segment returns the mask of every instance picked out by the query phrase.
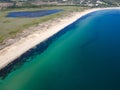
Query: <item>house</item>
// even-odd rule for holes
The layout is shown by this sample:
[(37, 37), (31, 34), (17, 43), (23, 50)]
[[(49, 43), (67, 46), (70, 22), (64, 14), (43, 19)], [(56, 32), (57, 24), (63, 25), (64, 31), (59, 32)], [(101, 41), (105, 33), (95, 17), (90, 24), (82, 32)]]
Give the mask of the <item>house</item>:
[(0, 10), (4, 9), (8, 7), (10, 7), (14, 5), (14, 3), (10, 2), (0, 2)]

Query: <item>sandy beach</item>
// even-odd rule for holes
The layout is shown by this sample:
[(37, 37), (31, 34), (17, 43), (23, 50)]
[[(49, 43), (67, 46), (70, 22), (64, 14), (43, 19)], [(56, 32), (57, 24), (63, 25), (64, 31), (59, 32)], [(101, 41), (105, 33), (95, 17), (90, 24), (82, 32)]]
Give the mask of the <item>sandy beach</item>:
[(24, 53), (35, 46), (41, 42), (42, 42), (53, 35), (61, 30), (70, 24), (71, 24), (81, 17), (87, 14), (98, 10), (111, 9), (120, 9), (118, 8), (97, 8), (93, 9), (85, 10), (82, 12), (74, 12), (74, 15), (70, 16), (71, 17), (66, 17), (58, 21), (53, 22), (49, 27), (43, 27), (41, 31), (41, 28), (39, 26), (35, 28), (37, 28), (37, 31), (34, 32), (26, 37), (21, 38), (20, 40), (13, 44), (9, 46), (4, 48), (5, 49), (0, 50), (0, 70), (7, 66), (7, 65), (13, 61), (17, 58), (21, 56)]

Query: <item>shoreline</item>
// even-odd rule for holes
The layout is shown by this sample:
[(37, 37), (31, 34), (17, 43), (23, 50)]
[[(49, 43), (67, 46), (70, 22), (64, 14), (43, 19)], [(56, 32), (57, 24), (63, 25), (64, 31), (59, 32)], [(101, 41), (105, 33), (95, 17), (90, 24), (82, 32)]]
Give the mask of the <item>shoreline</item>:
[(26, 52), (40, 43), (44, 41), (58, 32), (67, 26), (71, 24), (83, 16), (92, 12), (99, 11), (99, 10), (114, 9), (120, 9), (119, 7), (113, 7), (111, 8), (96, 8), (85, 10), (81, 12), (75, 12), (73, 16), (67, 17), (64, 18), (58, 21), (54, 21), (50, 26), (43, 27), (41, 30), (41, 27), (38, 26), (36, 31), (32, 33), (26, 37), (22, 37), (20, 40), (9, 46), (4, 48), (5, 49), (0, 50), (0, 70), (1, 70), (7, 66), (7, 65), (11, 63), (16, 59)]

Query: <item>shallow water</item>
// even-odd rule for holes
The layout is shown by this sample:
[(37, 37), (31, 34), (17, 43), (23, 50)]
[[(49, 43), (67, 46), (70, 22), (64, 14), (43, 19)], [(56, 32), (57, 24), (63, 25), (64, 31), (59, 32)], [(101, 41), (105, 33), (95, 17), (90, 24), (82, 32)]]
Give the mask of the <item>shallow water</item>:
[(101, 10), (103, 11), (98, 11), (87, 15), (78, 20), (74, 23), (63, 29), (68, 31), (67, 32), (63, 34), (63, 35), (57, 38), (40, 54), (38, 53), (31, 57), (31, 56), (26, 60), (31, 62), (26, 62), (22, 67), (9, 74), (9, 76), (4, 80), (0, 82), (0, 90), (120, 90), (120, 36), (120, 10)]
[(13, 12), (7, 13), (9, 14), (5, 17), (11, 17), (15, 18), (20, 17), (28, 17), (29, 18), (40, 17), (53, 14), (63, 11), (64, 10), (60, 10), (54, 9), (56, 10), (47, 10), (33, 11), (29, 11), (17, 12)]

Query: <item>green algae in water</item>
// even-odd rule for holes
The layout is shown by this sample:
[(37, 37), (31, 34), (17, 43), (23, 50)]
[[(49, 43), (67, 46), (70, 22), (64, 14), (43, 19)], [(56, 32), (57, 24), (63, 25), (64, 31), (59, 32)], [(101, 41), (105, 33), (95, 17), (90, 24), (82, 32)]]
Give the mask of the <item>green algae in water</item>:
[(72, 24), (69, 28), (65, 28), (65, 29), (69, 29), (67, 33), (64, 34), (55, 41), (41, 54), (39, 54), (35, 55), (31, 62), (25, 64), (19, 69), (11, 73), (6, 79), (2, 81), (2, 84), (0, 84), (0, 90), (102, 90), (119, 90), (120, 88), (119, 84), (120, 82), (120, 49), (120, 29), (119, 25), (120, 17), (120, 10), (104, 10), (102, 11), (98, 11), (88, 15)]

